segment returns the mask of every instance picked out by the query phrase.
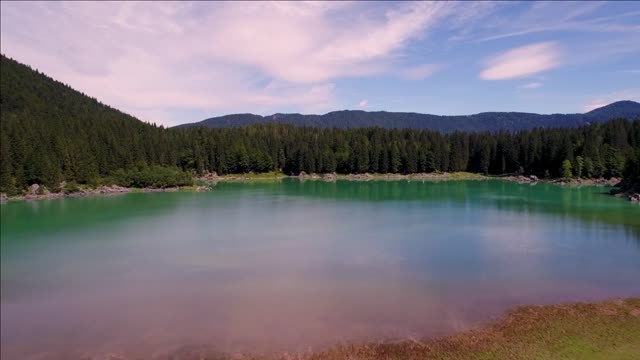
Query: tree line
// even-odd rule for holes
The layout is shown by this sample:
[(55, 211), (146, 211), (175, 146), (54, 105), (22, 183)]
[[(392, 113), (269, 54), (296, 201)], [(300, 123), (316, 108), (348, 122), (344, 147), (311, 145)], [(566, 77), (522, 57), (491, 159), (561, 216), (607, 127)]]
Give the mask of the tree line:
[(280, 171), (286, 174), (311, 173), (402, 173), (466, 171), (487, 174), (533, 174), (539, 177), (572, 177), (589, 178), (626, 176), (629, 182), (637, 183), (640, 160), (640, 120), (632, 121), (621, 119), (574, 128), (542, 128), (519, 131), (441, 133), (437, 131), (409, 129), (363, 128), (349, 129), (301, 127), (284, 124), (257, 125), (235, 128), (166, 128), (142, 122), (3, 56), (0, 92), (0, 192), (12, 194), (19, 193), (32, 184), (37, 183), (56, 190), (62, 181), (92, 184), (108, 181), (131, 186), (168, 186), (187, 183), (187, 175), (214, 172), (219, 174)]
[[(358, 129), (335, 129), (300, 127), (288, 125), (257, 125), (240, 128), (209, 129), (205, 128), (171, 129), (129, 121), (98, 121), (87, 124), (83, 119), (76, 122), (66, 119), (38, 121), (32, 116), (3, 115), (0, 170), (1, 192), (15, 193), (35, 182), (54, 189), (62, 180), (95, 185), (102, 178), (115, 176), (120, 183), (129, 178), (127, 185), (172, 185), (172, 181), (153, 183), (154, 179), (138, 184), (132, 174), (144, 174), (136, 178), (153, 178), (153, 173), (164, 174), (162, 167), (197, 174), (215, 172), (219, 174), (280, 171), (286, 174), (313, 173), (402, 173), (466, 171), (487, 174), (532, 174), (542, 177), (610, 178), (637, 173), (640, 154), (640, 121), (617, 120), (576, 128), (538, 129), (518, 132), (478, 133), (455, 132), (447, 134), (426, 130), (366, 128)], [(185, 179), (178, 173), (165, 179)]]

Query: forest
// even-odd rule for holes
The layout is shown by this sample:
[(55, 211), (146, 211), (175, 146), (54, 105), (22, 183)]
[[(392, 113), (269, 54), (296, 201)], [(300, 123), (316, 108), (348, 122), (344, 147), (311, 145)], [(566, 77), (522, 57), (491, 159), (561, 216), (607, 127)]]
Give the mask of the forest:
[(311, 173), (403, 173), (464, 171), (487, 174), (532, 174), (543, 178), (574, 177), (578, 178), (625, 177), (627, 182), (637, 186), (640, 166), (640, 120), (617, 119), (575, 128), (540, 128), (516, 131), (442, 133), (430, 130), (371, 128), (342, 129), (338, 128), (299, 127), (287, 124), (271, 124), (229, 128), (166, 128), (143, 122), (97, 101), (24, 65), (2, 56), (0, 103), (1, 116), (0, 141), (0, 192), (16, 195), (33, 183), (43, 184), (49, 189), (58, 190), (62, 181), (94, 185), (111, 181), (119, 185), (167, 187), (189, 183), (192, 175), (215, 172), (219, 174), (280, 171), (286, 174)]

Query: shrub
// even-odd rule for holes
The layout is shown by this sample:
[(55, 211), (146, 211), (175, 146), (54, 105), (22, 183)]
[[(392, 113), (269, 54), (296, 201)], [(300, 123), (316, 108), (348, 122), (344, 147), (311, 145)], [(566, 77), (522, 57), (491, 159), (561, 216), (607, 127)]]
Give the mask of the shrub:
[(127, 170), (121, 169), (115, 171), (112, 175), (113, 182), (118, 185), (122, 186), (140, 188), (150, 187), (161, 188), (193, 185), (193, 179), (191, 174), (174, 167), (150, 166), (152, 167), (142, 167)]
[(78, 192), (80, 191), (80, 188), (77, 182), (73, 181), (70, 181), (66, 183), (63, 189), (64, 193), (67, 194)]

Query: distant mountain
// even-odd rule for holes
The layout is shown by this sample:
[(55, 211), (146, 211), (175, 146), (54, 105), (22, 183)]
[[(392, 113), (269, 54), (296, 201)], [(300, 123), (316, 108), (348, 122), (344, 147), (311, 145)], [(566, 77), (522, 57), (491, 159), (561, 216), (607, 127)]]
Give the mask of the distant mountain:
[(443, 116), (427, 114), (396, 112), (369, 112), (357, 110), (346, 110), (332, 112), (322, 115), (284, 114), (276, 114), (268, 116), (263, 116), (252, 114), (234, 114), (210, 118), (196, 123), (184, 124), (176, 127), (187, 127), (202, 126), (212, 128), (235, 127), (257, 124), (276, 123), (284, 123), (300, 126), (350, 128), (371, 127), (427, 129), (449, 132), (458, 130), (465, 131), (490, 131), (507, 130), (514, 131), (540, 127), (548, 128), (555, 127), (575, 127), (596, 122), (603, 122), (613, 118), (626, 118), (632, 120), (640, 117), (640, 103), (632, 101), (619, 101), (583, 114), (552, 114), (546, 115), (518, 112), (486, 112), (473, 115)]

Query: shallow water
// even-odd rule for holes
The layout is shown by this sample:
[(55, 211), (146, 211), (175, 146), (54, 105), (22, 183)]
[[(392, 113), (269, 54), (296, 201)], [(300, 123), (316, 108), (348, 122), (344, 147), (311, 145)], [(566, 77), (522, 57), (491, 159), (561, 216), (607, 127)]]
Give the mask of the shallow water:
[(1, 206), (1, 359), (54, 359), (114, 353), (134, 357), (160, 357), (189, 348), (205, 348), (228, 352), (308, 351), (341, 342), (424, 337), (467, 329), (499, 315), (514, 305), (574, 301), (589, 301), (640, 294), (640, 206), (602, 194), (607, 188), (597, 187), (566, 188), (548, 184), (524, 185), (503, 181), (412, 181), (328, 182), (288, 180), (277, 182), (221, 183), (210, 193), (140, 193), (98, 197), (10, 203)]

